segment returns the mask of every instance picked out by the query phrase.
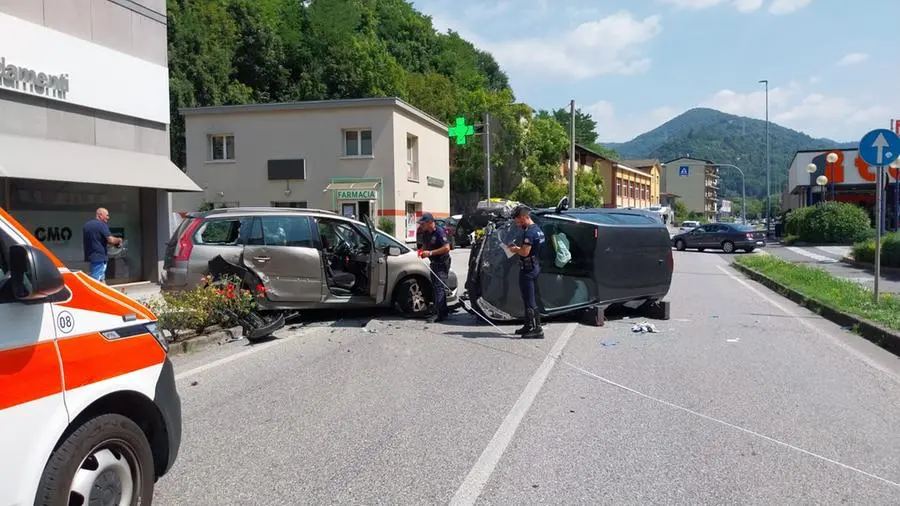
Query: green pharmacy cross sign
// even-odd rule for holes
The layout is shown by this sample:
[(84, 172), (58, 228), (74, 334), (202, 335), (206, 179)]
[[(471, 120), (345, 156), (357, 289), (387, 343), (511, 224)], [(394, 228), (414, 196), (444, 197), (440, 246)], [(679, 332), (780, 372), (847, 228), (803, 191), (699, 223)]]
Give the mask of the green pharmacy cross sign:
[(464, 117), (457, 117), (454, 126), (450, 126), (448, 130), (450, 138), (455, 138), (457, 146), (466, 144), (466, 138), (475, 134), (474, 125), (467, 125)]

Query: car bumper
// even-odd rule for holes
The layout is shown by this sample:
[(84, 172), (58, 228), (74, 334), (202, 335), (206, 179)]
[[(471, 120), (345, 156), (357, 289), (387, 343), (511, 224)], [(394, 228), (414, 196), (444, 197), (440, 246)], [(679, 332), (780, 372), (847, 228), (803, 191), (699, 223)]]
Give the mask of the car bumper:
[(739, 249), (750, 248), (760, 248), (764, 247), (768, 244), (765, 239), (755, 239), (753, 240), (748, 240), (737, 242), (735, 243), (735, 247)]
[(182, 439), (182, 410), (180, 397), (177, 390), (173, 365), (167, 356), (165, 361), (156, 386), (154, 399), (162, 417), (166, 436), (165, 441), (168, 445), (167, 457), (163, 463), (163, 467), (158, 470), (161, 477), (171, 469), (178, 455)]

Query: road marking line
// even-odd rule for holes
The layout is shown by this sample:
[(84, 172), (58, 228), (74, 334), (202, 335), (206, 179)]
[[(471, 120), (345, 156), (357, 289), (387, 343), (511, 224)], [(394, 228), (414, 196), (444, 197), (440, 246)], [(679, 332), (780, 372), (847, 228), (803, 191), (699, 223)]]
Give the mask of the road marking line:
[[(900, 384), (900, 376), (892, 370), (871, 359), (864, 353), (848, 345), (832, 333), (815, 325), (810, 321), (799, 313), (792, 311), (774, 299), (760, 291), (722, 266), (718, 264), (716, 267), (735, 281), (751, 291), (759, 297), (777, 308), (786, 315), (792, 317), (799, 323), (818, 335), (825, 335), (831, 342), (857, 358), (871, 367), (883, 373)], [(820, 316), (816, 315), (823, 320)]]
[(852, 248), (845, 246), (819, 246), (815, 248), (822, 251), (823, 251), (832, 255), (835, 255), (839, 257), (845, 257), (851, 252)]
[(480, 495), (521, 423), (544, 384), (570, 338), (578, 327), (578, 323), (571, 323), (566, 326), (548, 354), (535, 372), (518, 399), (507, 415), (451, 500), (450, 505), (473, 505)]
[(255, 345), (250, 348), (245, 350), (183, 372), (175, 375), (175, 380), (179, 381), (184, 379), (231, 362), (247, 356), (294, 340), (300, 337), (304, 337), (320, 331), (326, 327), (313, 327), (306, 331), (300, 331), (286, 337), (280, 338), (266, 343)]
[(768, 441), (775, 444), (815, 458), (880, 481), (900, 489), (900, 483), (895, 482), (852, 466), (796, 446), (760, 433), (693, 410), (689, 408), (660, 399), (633, 389), (593, 373), (563, 360), (563, 364), (585, 375), (649, 400), (684, 412), (695, 416)]
[(838, 263), (839, 260), (829, 257), (808, 251), (804, 249), (797, 247), (793, 247), (789, 246), (784, 248), (799, 255), (810, 258), (819, 262), (828, 263)]

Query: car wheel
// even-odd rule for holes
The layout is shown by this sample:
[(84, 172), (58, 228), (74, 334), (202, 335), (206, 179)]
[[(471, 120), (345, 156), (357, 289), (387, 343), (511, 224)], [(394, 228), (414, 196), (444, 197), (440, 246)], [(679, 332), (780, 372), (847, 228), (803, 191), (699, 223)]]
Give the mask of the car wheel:
[(686, 245), (684, 241), (680, 239), (675, 241), (675, 248), (679, 251), (683, 251), (686, 249)]
[(155, 477), (152, 451), (144, 433), (131, 419), (117, 414), (107, 414), (91, 419), (71, 433), (52, 454), (44, 470), (37, 493), (35, 504), (50, 506), (62, 504), (92, 504), (96, 503), (134, 505), (151, 504)]
[(725, 253), (733, 253), (735, 249), (735, 246), (733, 242), (729, 241), (726, 241), (722, 243), (722, 248)]
[(395, 306), (400, 313), (405, 316), (412, 317), (418, 316), (426, 313), (428, 309), (428, 302), (431, 295), (426, 293), (422, 281), (417, 278), (413, 277), (405, 279), (395, 290)]
[(705, 248), (697, 248), (698, 253), (699, 252), (701, 252), (705, 251)]

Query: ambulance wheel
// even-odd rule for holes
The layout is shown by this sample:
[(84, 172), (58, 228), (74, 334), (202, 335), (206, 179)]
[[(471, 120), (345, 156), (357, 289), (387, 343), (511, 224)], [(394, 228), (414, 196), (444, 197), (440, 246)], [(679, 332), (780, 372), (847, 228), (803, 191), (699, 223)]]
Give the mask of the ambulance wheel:
[(144, 433), (131, 419), (117, 414), (105, 414), (89, 420), (69, 434), (52, 454), (44, 470), (38, 489), (35, 504), (43, 506), (53, 506), (69, 504), (95, 504), (134, 505), (151, 504), (155, 478), (154, 471), (154, 460), (150, 446)]

